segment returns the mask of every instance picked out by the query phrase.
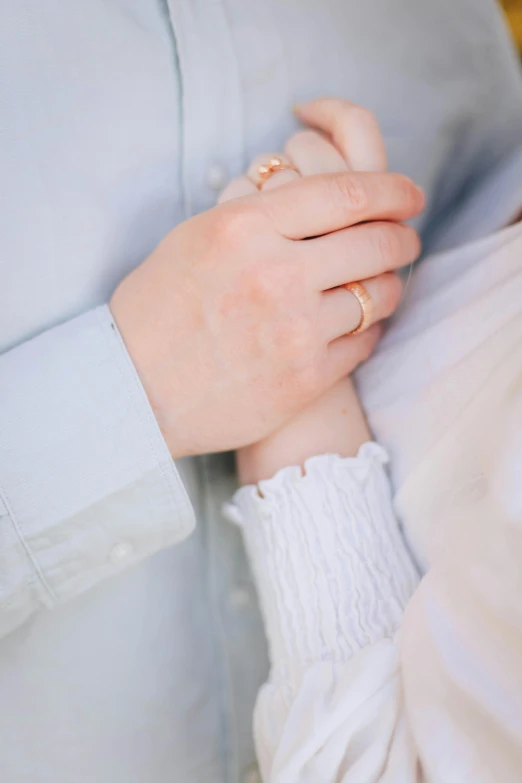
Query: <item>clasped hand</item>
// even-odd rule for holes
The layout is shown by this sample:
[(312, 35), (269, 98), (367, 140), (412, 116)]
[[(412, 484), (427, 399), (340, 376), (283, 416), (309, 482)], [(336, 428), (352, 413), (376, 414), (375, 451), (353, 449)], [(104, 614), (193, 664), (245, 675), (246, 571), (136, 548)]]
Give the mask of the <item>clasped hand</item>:
[(362, 279), (373, 296), (376, 320), (389, 316), (400, 298), (400, 284), (393, 271), (413, 261), (420, 251), (416, 231), (400, 223), (418, 214), (424, 206), (424, 195), (408, 177), (384, 171), (383, 145), (372, 116), (341, 101), (322, 100), (301, 108), (302, 119), (320, 129), (322, 133), (306, 132), (293, 138), (286, 149), (303, 176), (287, 170), (274, 175), (259, 191), (246, 177), (229, 185), (220, 205), (173, 228), (152, 254), (118, 286), (109, 304), (173, 457), (234, 449), (266, 439), (325, 393), (369, 356), (380, 334), (377, 323), (361, 335), (348, 335), (360, 321), (360, 307), (353, 294), (339, 286)]

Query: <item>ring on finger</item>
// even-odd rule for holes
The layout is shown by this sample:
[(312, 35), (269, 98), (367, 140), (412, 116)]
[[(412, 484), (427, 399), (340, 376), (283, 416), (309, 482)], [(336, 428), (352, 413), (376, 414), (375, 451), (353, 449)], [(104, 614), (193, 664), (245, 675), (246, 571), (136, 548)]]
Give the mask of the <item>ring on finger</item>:
[(294, 164), (285, 162), (279, 157), (273, 157), (268, 162), (260, 164), (257, 171), (257, 188), (261, 189), (264, 183), (275, 174), (281, 171), (288, 170), (292, 170), (299, 174), (300, 173), (298, 169)]
[(360, 282), (353, 282), (344, 285), (344, 287), (356, 297), (361, 307), (361, 319), (359, 325), (353, 330), (349, 334), (353, 335), (358, 334), (366, 330), (372, 324), (374, 307), (373, 306), (373, 300), (365, 286)]

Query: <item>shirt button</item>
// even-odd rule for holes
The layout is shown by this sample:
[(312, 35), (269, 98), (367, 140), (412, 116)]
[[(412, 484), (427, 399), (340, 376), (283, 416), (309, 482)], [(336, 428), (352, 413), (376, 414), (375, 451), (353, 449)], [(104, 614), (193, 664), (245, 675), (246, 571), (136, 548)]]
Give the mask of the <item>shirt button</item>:
[(258, 766), (257, 765), (253, 765), (248, 768), (245, 774), (244, 779), (244, 783), (262, 783), (262, 781)]
[(213, 190), (218, 191), (222, 190), (227, 183), (227, 173), (223, 166), (216, 164), (212, 164), (209, 168), (207, 174), (207, 185)]
[(239, 609), (247, 607), (250, 603), (250, 594), (248, 590), (243, 588), (234, 588), (230, 593), (228, 599), (229, 606), (233, 609)]
[(134, 547), (128, 542), (120, 542), (112, 547), (110, 551), (110, 559), (114, 565), (121, 564), (125, 561), (129, 559), (134, 552)]

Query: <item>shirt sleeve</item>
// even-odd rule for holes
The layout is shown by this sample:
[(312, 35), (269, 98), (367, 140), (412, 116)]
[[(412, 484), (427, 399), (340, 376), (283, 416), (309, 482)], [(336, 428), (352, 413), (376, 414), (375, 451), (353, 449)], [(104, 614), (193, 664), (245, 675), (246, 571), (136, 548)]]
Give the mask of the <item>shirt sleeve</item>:
[[(263, 780), (280, 783), (380, 781), (385, 779), (405, 783), (416, 780), (416, 758), (404, 724), (398, 650), (394, 640), (406, 606), (418, 583), (418, 574), (405, 545), (392, 506), (390, 488), (385, 470), (386, 454), (377, 444), (365, 444), (355, 460), (329, 455), (307, 460), (304, 473), (298, 468), (283, 469), (274, 479), (240, 490), (227, 512), (242, 526), (262, 606), (271, 652), (271, 677), (260, 693), (255, 714), (256, 743)], [(382, 777), (383, 769), (395, 769), (394, 777)]]
[(109, 310), (105, 305), (56, 327), (0, 356), (0, 634), (6, 634), (23, 622), (33, 611), (66, 601), (160, 549), (185, 539), (195, 525), (191, 504), (161, 434), (143, 388)]
[(522, 767), (522, 681), (520, 659), (522, 644), (522, 612), (520, 601), (522, 551), (520, 487), (520, 416), (509, 425), (511, 443), (490, 466), (490, 490), (469, 520), (471, 535), (464, 535), (465, 526), (420, 582), (394, 515), (383, 450), (374, 444), (365, 444), (355, 460), (323, 455), (306, 462), (304, 476), (299, 468), (284, 469), (272, 480), (239, 490), (228, 513), (242, 526), (264, 613), (271, 649), (272, 667), (269, 680), (260, 690), (254, 717), (256, 744), (263, 780), (268, 783), (443, 783), (450, 781), (484, 783), (519, 780)]

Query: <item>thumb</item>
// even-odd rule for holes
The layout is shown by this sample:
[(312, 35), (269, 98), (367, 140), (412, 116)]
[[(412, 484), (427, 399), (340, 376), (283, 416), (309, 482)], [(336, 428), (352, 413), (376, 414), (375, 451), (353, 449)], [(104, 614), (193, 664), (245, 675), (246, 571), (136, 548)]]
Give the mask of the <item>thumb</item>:
[(322, 98), (294, 107), (294, 113), (305, 124), (323, 131), (329, 136), (351, 169), (355, 171), (387, 171), (387, 157), (383, 138), (376, 118), (371, 111), (343, 99), (329, 98)]

